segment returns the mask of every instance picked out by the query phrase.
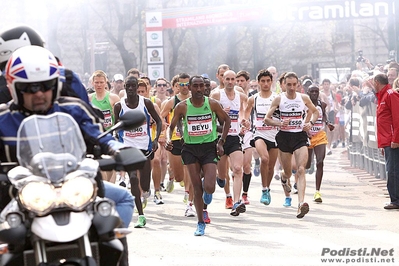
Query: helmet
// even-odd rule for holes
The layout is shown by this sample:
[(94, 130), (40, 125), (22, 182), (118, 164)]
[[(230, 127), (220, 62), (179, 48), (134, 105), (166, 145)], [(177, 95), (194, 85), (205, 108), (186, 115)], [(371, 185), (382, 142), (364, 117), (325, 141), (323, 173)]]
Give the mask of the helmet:
[(29, 92), (34, 93), (40, 90), (46, 91), (50, 89), (54, 90), (53, 93), (53, 101), (59, 97), (62, 85), (59, 78), (59, 73), (57, 61), (54, 55), (45, 48), (37, 46), (26, 46), (18, 49), (12, 54), (6, 65), (5, 76), (10, 92), (15, 104), (23, 107), (23, 92)]
[(7, 61), (10, 57), (13, 52), (17, 49), (24, 46), (30, 46), (32, 45), (44, 47), (44, 41), (40, 35), (36, 31), (31, 28), (27, 26), (18, 26), (7, 30), (0, 33), (0, 69), (3, 70)]

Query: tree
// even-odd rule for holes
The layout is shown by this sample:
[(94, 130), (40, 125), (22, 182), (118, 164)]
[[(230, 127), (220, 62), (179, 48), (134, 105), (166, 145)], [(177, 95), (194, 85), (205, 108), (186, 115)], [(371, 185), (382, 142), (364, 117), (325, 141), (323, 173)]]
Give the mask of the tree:
[[(136, 32), (141, 32), (140, 28), (143, 25), (138, 25), (138, 22), (141, 21), (141, 11), (145, 9), (146, 1), (134, 0), (136, 1), (112, 0), (106, 0), (105, 4), (107, 7), (107, 14), (105, 14), (97, 8), (98, 4), (94, 5), (90, 4), (92, 10), (102, 22), (102, 28), (105, 32), (108, 38), (116, 47), (120, 55), (125, 69), (125, 73), (131, 68), (138, 66), (138, 62), (136, 52), (129, 51), (126, 47), (127, 32), (132, 32), (134, 25), (136, 28)], [(134, 41), (137, 36), (129, 37), (130, 41)], [(138, 39), (143, 38), (139, 34)]]

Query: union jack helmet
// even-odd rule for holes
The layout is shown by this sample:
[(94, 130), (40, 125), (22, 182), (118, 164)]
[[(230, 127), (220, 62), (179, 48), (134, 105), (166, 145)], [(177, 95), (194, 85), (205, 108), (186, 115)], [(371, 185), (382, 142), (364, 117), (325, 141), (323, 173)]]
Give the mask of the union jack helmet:
[(35, 93), (40, 90), (43, 91), (53, 90), (53, 101), (59, 97), (62, 84), (59, 79), (59, 73), (57, 60), (53, 54), (45, 48), (38, 46), (26, 46), (18, 49), (14, 52), (12, 54), (6, 65), (5, 71), (5, 75), (10, 92), (15, 104), (22, 106), (23, 104), (23, 93)]

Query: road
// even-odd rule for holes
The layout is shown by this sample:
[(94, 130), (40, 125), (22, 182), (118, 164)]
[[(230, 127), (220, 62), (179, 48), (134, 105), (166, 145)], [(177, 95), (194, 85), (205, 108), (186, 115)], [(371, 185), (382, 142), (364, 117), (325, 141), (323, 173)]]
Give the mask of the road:
[(146, 228), (138, 229), (132, 227), (137, 218), (135, 213), (130, 228), (133, 232), (128, 236), (130, 265), (312, 265), (399, 265), (399, 210), (386, 211), (382, 208), (389, 200), (384, 182), (376, 179), (363, 171), (351, 167), (343, 148), (333, 149), (333, 154), (326, 157), (324, 176), (321, 190), (323, 201), (320, 205), (312, 201), (315, 188), (314, 175), (307, 175), (307, 186), (305, 200), (310, 204), (310, 212), (302, 219), (296, 219), (297, 195), (293, 195), (292, 207), (287, 208), (283, 207), (284, 195), (279, 181), (273, 180), (271, 186), (272, 203), (268, 206), (259, 203), (261, 192), (260, 177), (253, 176), (249, 191), (250, 201), (246, 212), (236, 217), (231, 216), (224, 206), (225, 195), (223, 190), (217, 186), (212, 202), (208, 207), (211, 223), (206, 227), (205, 236), (197, 237), (193, 235), (197, 222), (196, 217), (188, 218), (184, 216), (185, 206), (183, 202), (184, 189), (175, 182), (175, 190), (170, 194), (163, 192), (164, 205), (156, 205), (150, 201), (145, 211), (147, 222)]

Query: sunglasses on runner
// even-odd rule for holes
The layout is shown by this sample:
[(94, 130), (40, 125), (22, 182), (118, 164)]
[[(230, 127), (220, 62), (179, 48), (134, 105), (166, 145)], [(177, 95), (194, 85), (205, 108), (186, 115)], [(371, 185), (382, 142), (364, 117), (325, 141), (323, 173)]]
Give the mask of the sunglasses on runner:
[(188, 86), (189, 84), (189, 82), (185, 82), (187, 83), (179, 83), (179, 86), (183, 87), (184, 86)]

